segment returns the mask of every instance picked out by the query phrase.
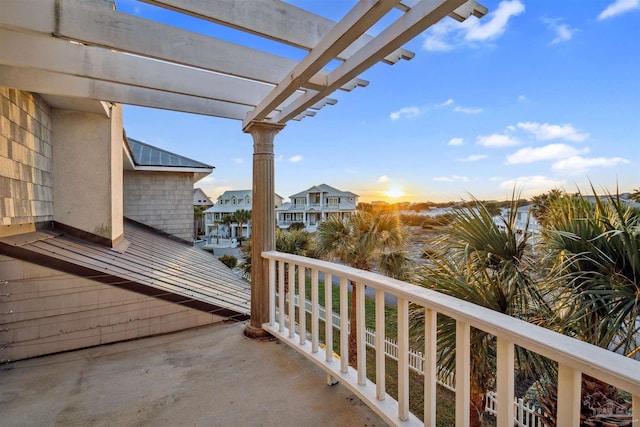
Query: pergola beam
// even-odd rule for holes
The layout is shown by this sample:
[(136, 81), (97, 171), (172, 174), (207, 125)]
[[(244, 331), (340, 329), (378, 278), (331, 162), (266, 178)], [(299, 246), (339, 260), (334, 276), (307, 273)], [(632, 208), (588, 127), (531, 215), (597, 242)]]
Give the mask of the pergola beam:
[(297, 116), (339, 85), (364, 71), (377, 62), (379, 58), (384, 56), (393, 51), (429, 27), (448, 15), (454, 9), (459, 9), (466, 0), (422, 0), (380, 34), (370, 43), (330, 73), (328, 85), (325, 89), (314, 94), (304, 94), (273, 117), (273, 121), (283, 123)]
[(3, 47), (0, 51), (0, 63), (17, 67), (30, 68), (134, 86), (142, 87), (210, 99), (237, 103), (255, 107), (261, 99), (273, 89), (272, 85), (252, 81), (131, 55), (98, 47), (71, 43), (67, 40), (43, 36), (31, 33), (23, 33), (0, 28), (0, 38), (3, 42)]
[[(298, 62), (293, 60), (185, 30), (75, 0), (1, 0), (0, 5), (0, 27), (38, 32), (133, 54), (271, 84), (278, 84)], [(319, 90), (326, 86), (327, 71), (320, 71), (315, 75), (310, 77), (304, 87), (315, 90)], [(360, 86), (361, 80), (354, 83)]]
[[(207, 0), (140, 0), (144, 2), (238, 29), (307, 50), (313, 49), (322, 38), (337, 24), (331, 20), (279, 0), (256, 0), (245, 3), (234, 0), (218, 0), (214, 2)], [(336, 56), (337, 60), (347, 60), (351, 55), (373, 39), (372, 35), (364, 34)], [(392, 65), (401, 59), (411, 59), (416, 54), (401, 48), (381, 60)]]
[[(250, 112), (243, 122), (244, 129), (253, 121), (260, 121), (265, 119), (275, 107), (279, 105), (301, 85), (320, 70), (338, 54), (348, 46), (397, 4), (398, 0), (361, 0), (346, 16), (329, 31), (307, 56), (295, 66), (292, 70), (278, 85), (255, 109)], [(316, 98), (310, 105), (318, 101)], [(296, 115), (303, 111), (299, 110)]]
[(238, 120), (242, 120), (252, 108), (239, 104), (226, 102), (138, 87), (129, 86), (121, 84), (62, 74), (30, 68), (24, 68), (4, 65), (0, 65), (0, 85), (27, 91), (46, 94), (89, 99), (183, 112), (205, 115)]

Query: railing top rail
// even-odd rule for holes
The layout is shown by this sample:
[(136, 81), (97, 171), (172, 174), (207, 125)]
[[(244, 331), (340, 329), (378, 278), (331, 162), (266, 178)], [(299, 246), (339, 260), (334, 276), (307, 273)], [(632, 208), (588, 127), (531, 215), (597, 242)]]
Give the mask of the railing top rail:
[(505, 338), (517, 345), (528, 349), (584, 373), (595, 377), (635, 395), (640, 395), (640, 362), (631, 359), (610, 351), (521, 320), (438, 292), (372, 272), (361, 270), (335, 263), (274, 251), (267, 251), (262, 253), (263, 258), (289, 262), (342, 277), (357, 283), (362, 283), (430, 309), (466, 323), (498, 337)]

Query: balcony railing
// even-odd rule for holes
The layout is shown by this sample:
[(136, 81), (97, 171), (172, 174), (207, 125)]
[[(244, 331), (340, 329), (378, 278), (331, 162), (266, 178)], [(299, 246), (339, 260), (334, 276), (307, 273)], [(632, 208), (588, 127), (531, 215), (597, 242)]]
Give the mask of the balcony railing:
[[(269, 322), (262, 327), (304, 355), (326, 371), (331, 381), (340, 381), (389, 423), (393, 425), (435, 425), (437, 368), (436, 361), (437, 314), (443, 314), (455, 320), (457, 333), (456, 346), (455, 398), (456, 426), (468, 426), (470, 411), (470, 331), (472, 327), (497, 336), (496, 397), (495, 411), (498, 426), (514, 426), (514, 347), (519, 346), (558, 362), (558, 408), (556, 416), (558, 426), (580, 426), (581, 373), (589, 375), (630, 393), (635, 415), (640, 407), (640, 371), (638, 362), (603, 349), (479, 306), (423, 288), (377, 274), (323, 261), (277, 252), (264, 252), (263, 257), (269, 261)], [(332, 276), (339, 277), (340, 331), (348, 331), (348, 281), (356, 283), (357, 349), (357, 367), (353, 368), (348, 365), (348, 333), (341, 333), (338, 348), (334, 350), (332, 322), (325, 322), (324, 342), (320, 342), (319, 301), (319, 274), (324, 273), (324, 283), (332, 283)], [(409, 411), (409, 302), (425, 309), (424, 366), (424, 423)], [(387, 394), (385, 380), (385, 295), (397, 298), (397, 339), (398, 351), (397, 382), (397, 401)], [(366, 374), (365, 287), (375, 290), (375, 379), (369, 380)], [(305, 310), (296, 310), (296, 299), (304, 301), (308, 297), (311, 301), (312, 312), (308, 326)], [(325, 312), (332, 312), (332, 286), (325, 286)], [(310, 296), (306, 295), (306, 277), (310, 278)], [(632, 427), (640, 427), (640, 417), (636, 415)], [(285, 270), (287, 274), (289, 295), (285, 295)]]

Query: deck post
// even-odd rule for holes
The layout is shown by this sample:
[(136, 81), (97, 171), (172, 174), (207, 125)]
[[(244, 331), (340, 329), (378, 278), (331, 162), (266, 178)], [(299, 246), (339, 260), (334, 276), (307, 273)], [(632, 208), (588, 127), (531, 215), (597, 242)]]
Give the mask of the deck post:
[(269, 291), (268, 261), (262, 259), (262, 252), (275, 250), (275, 207), (274, 136), (285, 126), (281, 124), (253, 121), (246, 126), (243, 131), (252, 135), (254, 143), (253, 166), (252, 205), (252, 238), (251, 255), (252, 259), (251, 274), (251, 315), (250, 322), (243, 331), (246, 336), (255, 339), (267, 339), (272, 336), (262, 329), (262, 325), (269, 321)]

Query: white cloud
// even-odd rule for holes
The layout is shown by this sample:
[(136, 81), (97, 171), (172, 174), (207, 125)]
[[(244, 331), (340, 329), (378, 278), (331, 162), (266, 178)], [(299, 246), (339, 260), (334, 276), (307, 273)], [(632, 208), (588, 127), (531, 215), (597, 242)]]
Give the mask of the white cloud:
[(552, 165), (552, 170), (569, 174), (583, 174), (589, 169), (615, 166), (621, 164), (628, 164), (631, 162), (626, 159), (618, 157), (607, 158), (603, 157), (591, 158), (587, 158), (576, 155), (557, 162)]
[(242, 164), (244, 163), (244, 159), (242, 158), (236, 157), (238, 158), (234, 158), (233, 161), (236, 164)]
[(449, 106), (453, 104), (454, 102), (454, 100), (450, 98), (441, 104), (439, 105), (442, 107)]
[(506, 30), (510, 18), (518, 15), (526, 9), (520, 0), (507, 0), (500, 2), (496, 10), (480, 20), (474, 17), (470, 17), (461, 23), (453, 20), (443, 20), (429, 29), (425, 34), (425, 38), (423, 44), (424, 49), (430, 51), (449, 51), (466, 44), (491, 41), (500, 37)]
[(458, 106), (454, 108), (454, 111), (463, 113), (468, 114), (478, 114), (482, 112), (482, 108), (478, 108), (462, 107)]
[(551, 44), (555, 44), (571, 40), (573, 35), (579, 30), (575, 28), (571, 28), (568, 24), (564, 24), (560, 23), (560, 19), (543, 18), (542, 21), (547, 25), (548, 29), (554, 33), (556, 37), (552, 40)]
[(507, 157), (506, 164), (513, 164), (532, 163), (537, 161), (562, 159), (575, 156), (581, 153), (587, 153), (589, 149), (578, 150), (571, 146), (564, 144), (552, 144), (542, 147), (525, 147), (508, 156)]
[(544, 193), (554, 188), (562, 188), (564, 185), (564, 181), (552, 179), (541, 175), (534, 176), (524, 176), (505, 180), (500, 183), (499, 187), (504, 190), (510, 191), (515, 188), (521, 191), (521, 197), (530, 197), (534, 195)]
[(491, 134), (493, 135), (481, 136), (477, 137), (477, 144), (488, 147), (504, 147), (518, 145), (520, 142), (515, 138), (508, 135), (502, 134)]
[(417, 107), (404, 107), (400, 109), (391, 113), (390, 116), (391, 120), (395, 121), (401, 118), (406, 118), (408, 119), (416, 117), (421, 113), (421, 109)]
[(477, 161), (482, 160), (488, 157), (487, 155), (476, 154), (474, 155), (470, 155), (466, 157), (457, 159), (458, 161), (463, 162), (473, 162)]
[(385, 183), (390, 181), (390, 178), (388, 176), (384, 175), (382, 176), (381, 176), (377, 179), (377, 183)]
[(467, 33), (464, 39), (474, 41), (481, 41), (494, 39), (500, 36), (505, 32), (509, 20), (512, 16), (516, 16), (525, 11), (525, 6), (519, 0), (501, 1), (494, 13), (491, 13), (481, 21), (477, 19), (467, 19), (462, 25), (467, 27)]
[(598, 16), (598, 20), (603, 20), (611, 17), (638, 9), (640, 9), (640, 0), (616, 0), (602, 11)]
[(289, 158), (289, 162), (295, 163), (299, 162), (303, 160), (303, 156), (301, 155), (296, 155)]
[(537, 139), (541, 140), (562, 139), (568, 141), (579, 142), (583, 141), (589, 137), (589, 133), (583, 133), (573, 128), (572, 124), (556, 125), (547, 123), (521, 122), (516, 125), (523, 130), (532, 133)]
[(463, 138), (455, 137), (457, 138), (453, 138), (448, 141), (447, 145), (454, 146), (460, 146), (464, 144), (464, 142)]
[(469, 181), (469, 178), (465, 176), (452, 175), (450, 176), (433, 177), (432, 179), (433, 181), (442, 182), (465, 182)]

